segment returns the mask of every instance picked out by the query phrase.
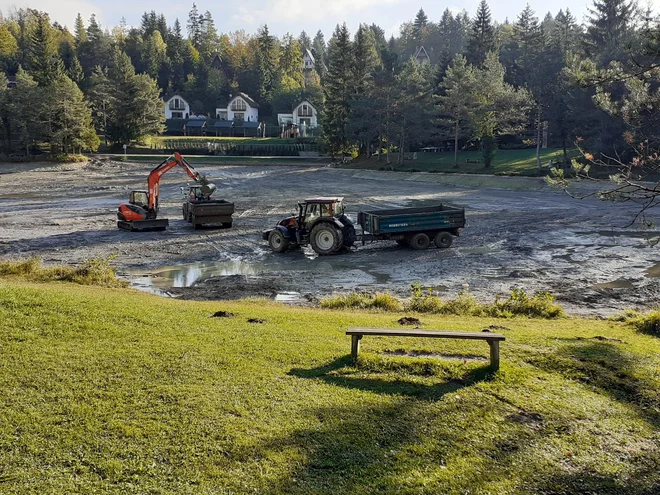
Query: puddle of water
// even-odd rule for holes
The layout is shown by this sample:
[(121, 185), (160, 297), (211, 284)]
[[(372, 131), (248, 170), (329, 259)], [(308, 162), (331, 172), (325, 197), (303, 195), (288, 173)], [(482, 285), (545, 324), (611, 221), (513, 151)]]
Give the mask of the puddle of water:
[(390, 275), (373, 271), (369, 267), (362, 265), (354, 266), (347, 262), (329, 262), (324, 260), (303, 258), (296, 260), (290, 260), (289, 264), (257, 262), (238, 260), (219, 262), (201, 262), (183, 265), (157, 268), (147, 273), (143, 272), (128, 273), (131, 281), (136, 287), (152, 287), (163, 289), (172, 287), (179, 288), (190, 287), (196, 283), (213, 277), (234, 276), (238, 275), (247, 276), (258, 276), (268, 273), (286, 271), (310, 271), (322, 273), (328, 275), (335, 271), (348, 270), (354, 270), (374, 279), (373, 283), (384, 284), (390, 281)]
[(203, 262), (187, 265), (167, 267), (159, 269), (153, 272), (149, 275), (137, 277), (132, 280), (137, 284), (146, 286), (165, 287), (188, 287), (201, 280), (218, 276), (245, 275), (258, 275), (266, 270), (262, 263), (250, 263), (238, 260), (223, 262)]
[(602, 283), (594, 284), (591, 288), (600, 289), (627, 289), (634, 288), (634, 285), (629, 281), (625, 279), (618, 279), (613, 281)]
[(646, 277), (651, 278), (660, 278), (660, 262), (658, 262), (651, 267), (646, 270), (645, 275)]

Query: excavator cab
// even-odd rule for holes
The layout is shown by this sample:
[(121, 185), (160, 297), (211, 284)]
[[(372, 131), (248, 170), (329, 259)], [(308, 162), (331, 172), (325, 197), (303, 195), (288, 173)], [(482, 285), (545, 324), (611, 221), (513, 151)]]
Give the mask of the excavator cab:
[(131, 191), (130, 196), (129, 203), (140, 207), (147, 208), (148, 206), (148, 196), (147, 191)]

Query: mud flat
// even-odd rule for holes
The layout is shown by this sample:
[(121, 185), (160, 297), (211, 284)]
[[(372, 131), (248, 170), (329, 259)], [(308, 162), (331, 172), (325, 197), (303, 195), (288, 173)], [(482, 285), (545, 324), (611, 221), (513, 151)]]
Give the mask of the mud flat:
[[(453, 297), (466, 283), (477, 297), (488, 301), (518, 286), (528, 291), (550, 290), (570, 312), (605, 316), (625, 307), (648, 307), (660, 302), (660, 253), (653, 243), (658, 231), (624, 228), (636, 211), (634, 205), (604, 203), (596, 199), (574, 200), (563, 193), (538, 186), (505, 188), (506, 178), (498, 177), (492, 189), (483, 178), (478, 188), (444, 184), (435, 176), (432, 182), (359, 174), (301, 163), (289, 166), (193, 164), (219, 186), (216, 196), (237, 203), (233, 229), (204, 229), (195, 231), (181, 219), (181, 187), (188, 177), (174, 170), (162, 180), (161, 215), (170, 219), (170, 229), (164, 232), (134, 233), (117, 230), (114, 217), (119, 202), (125, 202), (131, 189), (144, 189), (147, 174), (154, 164), (95, 160), (86, 166), (0, 165), (0, 259), (14, 259), (38, 255), (47, 263), (77, 264), (90, 257), (114, 255), (119, 272), (138, 288), (173, 297), (205, 299), (257, 296), (305, 304), (334, 292), (387, 290), (403, 297), (409, 296), (411, 281), (433, 288), (442, 296)], [(260, 232), (294, 211), (296, 200), (318, 195), (343, 195), (351, 217), (364, 208), (432, 205), (440, 202), (465, 208), (468, 224), (450, 249), (431, 249), (419, 252), (390, 243), (367, 244), (341, 256), (317, 257), (310, 249), (274, 254), (261, 239)]]

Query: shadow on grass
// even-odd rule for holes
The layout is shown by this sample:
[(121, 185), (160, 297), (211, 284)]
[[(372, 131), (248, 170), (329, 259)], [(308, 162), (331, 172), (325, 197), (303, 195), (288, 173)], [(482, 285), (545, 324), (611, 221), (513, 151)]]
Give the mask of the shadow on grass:
[[(359, 394), (339, 393), (340, 404), (310, 405), (313, 420), (311, 424), (280, 437), (267, 439), (257, 447), (258, 451), (290, 456), (299, 460), (289, 474), (270, 480), (267, 494), (291, 493), (296, 494), (377, 494), (416, 493), (425, 494), (492, 493), (493, 483), (504, 482), (512, 477), (519, 479), (515, 493), (570, 495), (588, 493), (650, 495), (658, 478), (653, 471), (654, 455), (637, 454), (633, 471), (643, 476), (638, 483), (609, 472), (574, 472), (559, 464), (538, 462), (537, 453), (552, 445), (558, 437), (569, 434), (571, 429), (562, 430), (554, 418), (530, 414), (515, 405), (499, 401), (473, 402), (470, 408), (453, 401), (451, 393), (488, 379), (491, 375), (487, 366), (466, 370), (465, 376), (434, 384), (419, 383), (420, 374), (388, 369), (382, 370), (382, 378), (370, 362), (354, 362), (350, 356), (344, 356), (321, 366), (309, 369), (292, 369), (288, 375), (320, 381), (349, 390), (361, 390), (389, 396), (385, 401), (360, 400)], [(615, 351), (580, 347), (571, 347), (553, 359), (581, 362), (572, 354), (608, 353), (609, 358), (615, 358)], [(456, 476), (443, 477), (437, 468), (444, 465), (457, 470)], [(473, 468), (456, 468), (456, 460), (468, 457)], [(528, 457), (533, 466), (521, 467), (520, 460)], [(485, 411), (503, 420), (484, 419)], [(594, 364), (594, 373), (601, 372), (602, 365)], [(439, 400), (449, 393), (448, 400)], [(533, 417), (533, 422), (522, 420)]]
[[(411, 379), (398, 378), (394, 379), (356, 376), (355, 370), (373, 374), (391, 370), (380, 370), (369, 367), (362, 369), (359, 360), (356, 364), (350, 356), (344, 356), (322, 366), (310, 369), (304, 369), (294, 368), (287, 374), (301, 378), (319, 379), (332, 385), (389, 395), (401, 395), (429, 401), (440, 400), (446, 393), (451, 393), (480, 381), (489, 380), (492, 376), (492, 370), (486, 365), (471, 369), (465, 374), (459, 378), (453, 378), (437, 384), (427, 384)], [(427, 376), (428, 374), (420, 373)]]
[(655, 389), (654, 384), (648, 383), (634, 374), (638, 365), (614, 343), (576, 339), (564, 345), (553, 354), (531, 357), (525, 361), (548, 372), (557, 373), (569, 379), (582, 382), (586, 387), (594, 388), (620, 402), (632, 407), (643, 418), (649, 422), (655, 427), (660, 427), (660, 397)]

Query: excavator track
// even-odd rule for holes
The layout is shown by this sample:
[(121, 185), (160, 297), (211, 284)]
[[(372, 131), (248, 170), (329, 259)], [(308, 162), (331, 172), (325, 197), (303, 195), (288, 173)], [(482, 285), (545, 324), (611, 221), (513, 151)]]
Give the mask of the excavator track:
[(169, 224), (169, 219), (157, 219), (153, 220), (131, 221), (117, 220), (117, 227), (120, 229), (130, 231), (161, 231), (166, 230)]

